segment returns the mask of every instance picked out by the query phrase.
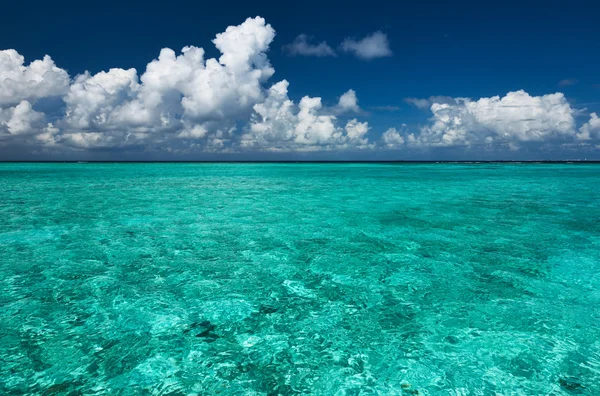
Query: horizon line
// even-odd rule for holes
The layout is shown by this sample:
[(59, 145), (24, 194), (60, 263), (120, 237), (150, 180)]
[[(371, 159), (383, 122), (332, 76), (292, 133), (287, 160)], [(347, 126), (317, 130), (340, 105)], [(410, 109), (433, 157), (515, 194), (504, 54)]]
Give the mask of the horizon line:
[(343, 164), (362, 163), (369, 164), (420, 163), (426, 163), (430, 164), (439, 163), (523, 163), (566, 164), (577, 163), (600, 164), (600, 160), (579, 160), (574, 160), (0, 160), (0, 164), (7, 163), (74, 163), (78, 164), (95, 163), (216, 163), (242, 163), (249, 164), (258, 163), (307, 164), (319, 164), (338, 163)]

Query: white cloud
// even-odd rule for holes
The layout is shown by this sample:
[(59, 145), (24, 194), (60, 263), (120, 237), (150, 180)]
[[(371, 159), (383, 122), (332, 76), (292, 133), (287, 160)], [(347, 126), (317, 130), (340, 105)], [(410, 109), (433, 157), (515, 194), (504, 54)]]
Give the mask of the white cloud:
[(337, 56), (336, 52), (324, 41), (317, 44), (311, 44), (310, 41), (311, 38), (305, 34), (301, 34), (296, 37), (292, 43), (283, 46), (284, 51), (285, 51), (292, 55), (313, 56), (320, 57)]
[[(442, 103), (432, 102), (435, 98), (429, 98), (432, 115), (430, 124), (422, 127), (419, 133), (406, 134), (403, 138), (408, 145), (427, 147), (437, 147), (491, 145), (506, 147), (514, 149), (525, 143), (545, 143), (552, 142), (559, 144), (571, 141), (575, 138), (575, 128), (574, 111), (562, 93), (558, 93), (540, 96), (532, 96), (521, 90), (507, 93), (504, 97), (496, 96), (489, 98), (482, 98), (476, 101), (466, 98), (457, 98), (450, 100), (446, 97), (441, 97)], [(387, 146), (396, 135), (396, 130), (381, 138)], [(587, 130), (585, 125), (582, 129), (582, 135)]]
[(64, 99), (67, 105), (65, 121), (72, 129), (104, 129), (108, 126), (121, 123), (114, 119), (120, 112), (120, 107), (136, 96), (139, 87), (136, 69), (111, 69), (107, 72), (100, 72), (93, 76), (87, 73), (77, 76)]
[(397, 148), (403, 145), (405, 141), (401, 134), (394, 128), (390, 128), (382, 135), (381, 139), (385, 146), (389, 148)]
[(598, 117), (597, 113), (591, 113), (590, 120), (581, 127), (577, 136), (578, 139), (584, 141), (596, 140), (596, 139), (600, 140), (600, 117)]
[(299, 111), (297, 117), (297, 123), (294, 128), (295, 136), (295, 142), (307, 145), (326, 144), (341, 137), (341, 132), (335, 126), (334, 122), (336, 118), (334, 116), (318, 114), (322, 107), (321, 98), (304, 96), (299, 103)]
[(250, 124), (250, 132), (246, 134), (242, 137), (242, 145), (246, 145), (268, 147), (271, 142), (288, 142), (294, 138), (294, 132), (293, 128), (297, 121), (297, 117), (293, 113), (293, 109), (294, 105), (287, 95), (289, 84), (285, 79), (270, 88), (268, 96), (263, 103), (259, 103), (254, 106), (255, 113)]
[(0, 124), (3, 128), (5, 133), (15, 136), (20, 135), (25, 135), (35, 133), (36, 129), (43, 128), (45, 125), (45, 118), (44, 114), (33, 110), (30, 102), (23, 100), (16, 106), (0, 110)]
[(341, 47), (343, 51), (351, 53), (362, 59), (369, 60), (384, 57), (388, 57), (392, 55), (387, 36), (384, 32), (378, 31), (359, 40), (351, 38), (347, 38), (342, 42)]
[(63, 137), (63, 143), (68, 146), (79, 149), (108, 148), (121, 145), (119, 141), (113, 136), (104, 133), (96, 132), (76, 132), (68, 134)]
[(248, 19), (239, 26), (231, 26), (223, 33), (217, 34), (213, 42), (223, 55), (218, 59), (204, 59), (204, 49), (196, 47), (184, 47), (180, 56), (168, 48), (161, 50), (159, 57), (148, 64), (145, 73), (138, 79), (136, 69), (114, 69), (91, 76), (87, 73), (76, 78), (65, 98), (67, 112), (64, 122), (65, 134), (74, 133), (74, 138), (67, 140), (79, 146), (131, 145), (151, 141), (158, 143), (174, 138), (203, 139), (213, 133), (233, 128), (237, 119), (247, 119), (252, 110), (253, 105), (263, 100), (263, 84), (274, 72), (266, 56), (266, 52), (275, 35), (274, 30), (261, 17)]
[(361, 148), (369, 143), (364, 135), (369, 131), (368, 124), (359, 122), (355, 119), (349, 121), (344, 129), (336, 125), (337, 118), (333, 115), (324, 113), (321, 98), (303, 97), (298, 105), (289, 99), (287, 95), (289, 83), (285, 79), (270, 88), (268, 96), (265, 101), (254, 106), (255, 113), (252, 118), (249, 128), (242, 138), (240, 143), (243, 148), (257, 148), (272, 151), (313, 151), (319, 149), (336, 149)]
[(435, 146), (445, 146), (499, 143), (517, 145), (523, 142), (541, 142), (546, 140), (572, 137), (575, 125), (573, 111), (562, 93), (534, 97), (522, 90), (509, 93), (503, 97), (496, 96), (489, 98), (482, 98), (476, 101), (464, 98), (457, 98), (454, 104), (442, 103), (435, 103), (431, 104), (432, 118), (432, 124), (423, 128), (419, 136), (419, 142)]
[(345, 127), (346, 133), (349, 141), (353, 142), (358, 142), (363, 145), (368, 144), (368, 139), (364, 138), (368, 132), (370, 128), (367, 122), (360, 122), (355, 118), (349, 121), (348, 121)]
[(23, 144), (29, 140), (33, 139), (40, 144), (49, 146), (55, 144), (55, 135), (60, 131), (51, 124), (47, 122), (45, 114), (34, 110), (30, 102), (23, 100), (14, 107), (0, 108), (0, 142), (6, 141)]
[(50, 57), (46, 55), (42, 60), (36, 60), (32, 62), (27, 66), (24, 65), (24, 57), (14, 49), (0, 51), (0, 106), (15, 105), (19, 103), (23, 100), (27, 100), (33, 102), (37, 99), (45, 97), (60, 96), (66, 92), (69, 86), (69, 78), (68, 74), (65, 70), (58, 68)]
[(349, 112), (353, 112), (357, 113), (361, 110), (358, 105), (358, 101), (356, 93), (354, 90), (350, 89), (340, 97), (336, 109), (338, 113)]
[(206, 137), (208, 133), (208, 131), (206, 127), (202, 125), (194, 125), (193, 127), (187, 128), (180, 132), (177, 136), (183, 138), (187, 138), (198, 139)]

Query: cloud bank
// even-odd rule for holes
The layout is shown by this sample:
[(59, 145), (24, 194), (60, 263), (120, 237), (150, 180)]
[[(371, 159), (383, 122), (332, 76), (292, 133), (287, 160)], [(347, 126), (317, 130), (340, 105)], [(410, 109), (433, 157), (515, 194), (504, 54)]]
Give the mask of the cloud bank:
[(497, 96), (475, 100), (464, 98), (434, 97), (427, 99), (408, 98), (406, 101), (422, 109), (428, 107), (432, 115), (429, 123), (416, 132), (405, 133), (401, 139), (396, 138), (398, 132), (390, 129), (383, 137), (388, 147), (410, 146), (415, 147), (457, 147), (490, 149), (504, 148), (510, 150), (515, 150), (528, 145), (548, 146), (581, 147), (589, 146), (589, 141), (599, 138), (600, 123), (595, 113), (591, 114), (591, 119), (577, 131), (575, 117), (576, 113), (562, 93), (557, 93), (540, 96), (532, 96), (522, 90), (507, 93), (504, 97)]
[[(428, 122), (417, 128), (401, 127), (376, 131), (365, 121), (358, 118), (365, 115), (358, 104), (357, 93), (351, 89), (340, 95), (336, 103), (326, 106), (320, 97), (305, 96), (296, 102), (288, 97), (289, 83), (285, 80), (271, 82), (275, 71), (267, 56), (276, 32), (262, 17), (251, 18), (216, 35), (212, 42), (221, 54), (218, 58), (206, 58), (204, 48), (187, 46), (178, 53), (168, 48), (162, 49), (156, 59), (150, 61), (141, 75), (134, 69), (114, 68), (94, 74), (87, 72), (72, 77), (48, 56), (28, 64), (15, 49), (0, 51), (0, 149), (9, 150), (14, 147), (32, 152), (83, 152), (97, 150), (135, 150), (139, 152), (204, 153), (355, 151), (376, 153), (380, 150), (422, 150), (450, 147), (490, 150), (517, 150), (528, 145), (563, 147), (597, 147), (600, 140), (600, 120), (595, 112), (578, 127), (575, 119), (577, 115), (562, 93), (533, 96), (524, 91), (509, 92), (505, 95), (479, 99), (440, 97), (405, 100), (431, 113)], [(385, 37), (377, 33), (360, 40), (346, 40), (342, 47), (366, 59), (391, 54)], [(328, 53), (326, 42), (311, 46), (305, 36), (297, 44), (296, 51)], [(56, 111), (45, 113), (39, 103), (50, 99), (58, 103)]]
[[(297, 105), (287, 98), (288, 83), (284, 80), (266, 88), (274, 70), (266, 56), (276, 31), (261, 17), (248, 19), (238, 26), (230, 26), (212, 41), (222, 55), (217, 59), (205, 59), (205, 49), (192, 46), (184, 47), (179, 54), (168, 48), (161, 50), (158, 58), (150, 62), (141, 76), (133, 69), (114, 68), (93, 75), (87, 72), (70, 79), (66, 71), (57, 67), (49, 56), (25, 66), (23, 57), (14, 50), (0, 51), (0, 106), (0, 144), (18, 143), (56, 148), (93, 149), (143, 147), (149, 150), (160, 150), (239, 151), (249, 147), (267, 150), (311, 150), (360, 147), (365, 143), (362, 137), (368, 129), (366, 122), (339, 126), (335, 114), (358, 111), (356, 94), (352, 89), (341, 96), (339, 104), (332, 109), (325, 109), (318, 97), (304, 97)], [(66, 108), (63, 116), (52, 120), (34, 109), (37, 99), (60, 96)]]

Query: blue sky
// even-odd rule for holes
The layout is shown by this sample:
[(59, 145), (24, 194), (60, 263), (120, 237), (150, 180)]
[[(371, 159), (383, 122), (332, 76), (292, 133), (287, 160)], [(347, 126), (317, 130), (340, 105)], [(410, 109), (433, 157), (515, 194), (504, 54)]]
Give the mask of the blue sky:
[[(600, 49), (599, 5), (592, 2), (423, 2), (390, 4), (386, 2), (229, 2), (214, 4), (181, 1), (155, 2), (57, 2), (12, 3), (3, 6), (4, 23), (0, 24), (0, 50), (14, 49), (23, 60), (0, 69), (0, 87), (5, 91), (0, 119), (0, 159), (94, 158), (115, 159), (324, 159), (538, 159), (599, 158), (600, 124), (592, 114), (600, 111)], [(275, 34), (264, 49), (252, 49), (264, 54), (274, 72), (260, 78), (258, 90), (247, 97), (239, 86), (214, 106), (203, 101), (202, 84), (190, 85), (185, 78), (168, 88), (178, 96), (172, 99), (165, 88), (155, 88), (167, 98), (151, 109), (143, 99), (143, 73), (163, 48), (172, 48), (177, 56), (184, 46), (202, 47), (205, 60), (222, 56), (211, 40), (229, 26), (241, 26), (248, 17), (264, 17), (264, 26), (270, 25)], [(89, 71), (89, 77), (112, 68), (136, 69), (135, 83), (92, 109), (80, 100), (99, 86), (95, 79), (76, 85), (77, 76)], [(15, 73), (27, 74), (26, 66), (47, 55), (64, 73), (52, 80), (53, 90), (22, 80), (15, 89)], [(367, 59), (349, 48), (378, 33), (385, 38), (383, 55)], [(326, 56), (303, 55), (292, 48), (302, 34), (310, 47), (326, 42)], [(353, 89), (359, 109), (342, 109), (338, 98)], [(321, 98), (321, 107), (306, 102), (310, 120), (301, 118), (300, 102), (303, 97)], [(138, 115), (147, 112), (147, 119), (134, 121), (122, 115), (135, 102)], [(269, 95), (271, 87), (285, 79), (288, 83), (286, 95)], [(186, 95), (195, 99), (182, 108), (179, 103)], [(229, 85), (247, 81), (247, 76), (238, 75)], [(279, 121), (287, 99), (294, 103)], [(250, 59), (251, 68), (266, 71), (267, 65), (255, 66)], [(172, 116), (168, 127), (157, 121)], [(245, 51), (239, 47), (230, 47), (234, 54)], [(235, 110), (231, 101), (243, 98)], [(262, 26), (251, 27), (261, 35)], [(86, 113), (75, 121), (71, 115)], [(254, 108), (263, 105), (263, 114)], [(507, 95), (522, 90), (525, 94)], [(419, 102), (407, 98), (428, 100)]]

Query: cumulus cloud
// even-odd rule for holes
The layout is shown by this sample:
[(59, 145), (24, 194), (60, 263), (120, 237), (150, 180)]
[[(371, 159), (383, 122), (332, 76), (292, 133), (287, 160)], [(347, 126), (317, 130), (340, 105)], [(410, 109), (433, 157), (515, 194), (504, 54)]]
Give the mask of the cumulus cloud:
[(45, 114), (34, 110), (30, 102), (23, 100), (14, 107), (0, 108), (0, 143), (5, 142), (24, 144), (29, 140), (33, 139), (40, 144), (49, 146), (55, 144), (55, 135), (60, 131), (47, 121)]
[(212, 135), (221, 135), (235, 127), (236, 121), (249, 117), (254, 104), (263, 100), (264, 90), (262, 85), (275, 73), (265, 54), (275, 35), (274, 29), (261, 17), (248, 19), (239, 26), (231, 26), (223, 33), (217, 34), (213, 42), (222, 55), (219, 59), (204, 59), (205, 50), (192, 46), (184, 47), (179, 55), (169, 48), (161, 50), (159, 57), (148, 64), (145, 72), (139, 79), (135, 69), (113, 69), (92, 76), (86, 73), (77, 77), (65, 97), (67, 109), (63, 125), (66, 131), (67, 141), (76, 146), (87, 148), (95, 145), (99, 147), (143, 144), (150, 141), (159, 145), (173, 138), (188, 139), (203, 139)]
[(597, 113), (591, 113), (590, 120), (581, 127), (577, 136), (578, 139), (584, 141), (596, 140), (600, 140), (600, 117), (598, 117)]
[(68, 90), (69, 84), (69, 78), (68, 74), (65, 70), (58, 68), (50, 57), (46, 55), (42, 60), (35, 60), (25, 67), (25, 61), (23, 56), (13, 49), (0, 51), (0, 106), (15, 105), (19, 103), (23, 100), (27, 100), (31, 102), (44, 97), (61, 96)]
[[(432, 114), (431, 122), (416, 133), (407, 134), (404, 139), (408, 144), (427, 147), (471, 146), (482, 145), (497, 145), (517, 149), (521, 144), (533, 142), (566, 142), (575, 138), (575, 128), (574, 111), (562, 93), (558, 93), (540, 96), (532, 96), (521, 90), (507, 93), (504, 97), (496, 96), (475, 101), (467, 98), (457, 98), (450, 100), (442, 96), (443, 103), (428, 100)], [(387, 146), (396, 134), (393, 130), (389, 135), (384, 135), (383, 141)]]
[(292, 55), (294, 55), (324, 57), (332, 56), (333, 57), (337, 56), (336, 52), (324, 41), (317, 44), (311, 44), (310, 41), (311, 38), (305, 34), (299, 34), (292, 43), (283, 46), (283, 50)]
[(337, 106), (337, 110), (339, 113), (348, 112), (353, 112), (357, 113), (360, 112), (360, 108), (358, 104), (358, 100), (355, 90), (350, 89), (340, 97)]
[(368, 145), (368, 139), (364, 138), (370, 129), (367, 122), (360, 122), (355, 118), (347, 122), (345, 129), (347, 136), (347, 140), (354, 143), (358, 142), (362, 145)]
[(252, 118), (249, 128), (243, 136), (240, 143), (242, 147), (261, 148), (271, 151), (313, 151), (317, 149), (333, 149), (364, 148), (368, 143), (365, 135), (369, 129), (368, 124), (359, 122), (355, 119), (349, 121), (344, 129), (336, 125), (336, 116), (329, 114), (323, 114), (321, 98), (304, 96), (297, 105), (289, 99), (288, 94), (289, 83), (284, 80), (270, 87), (268, 96), (265, 101), (254, 106), (255, 113)]
[(405, 141), (401, 134), (394, 128), (390, 128), (382, 135), (381, 139), (384, 145), (388, 148), (397, 148), (403, 145)]
[(0, 124), (3, 128), (5, 133), (15, 136), (20, 135), (25, 135), (33, 133), (37, 129), (45, 125), (45, 117), (43, 113), (34, 111), (30, 102), (23, 100), (16, 106), (0, 110)]
[(121, 118), (122, 106), (127, 104), (129, 100), (133, 99), (139, 89), (137, 73), (135, 69), (111, 69), (107, 72), (102, 71), (93, 76), (88, 73), (78, 76), (73, 83), (64, 99), (67, 105), (66, 123), (74, 129), (103, 129), (112, 124), (119, 123), (113, 118)]
[(392, 55), (392, 51), (389, 47), (389, 42), (386, 34), (380, 31), (378, 31), (359, 40), (351, 38), (346, 38), (342, 43), (340, 47), (343, 51), (354, 54), (356, 56), (362, 59), (367, 60), (384, 57), (388, 57)]

